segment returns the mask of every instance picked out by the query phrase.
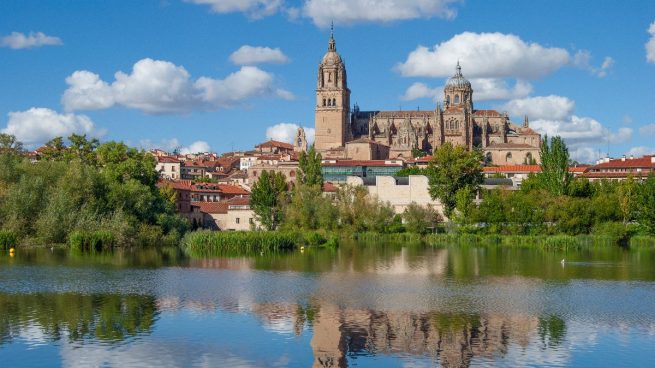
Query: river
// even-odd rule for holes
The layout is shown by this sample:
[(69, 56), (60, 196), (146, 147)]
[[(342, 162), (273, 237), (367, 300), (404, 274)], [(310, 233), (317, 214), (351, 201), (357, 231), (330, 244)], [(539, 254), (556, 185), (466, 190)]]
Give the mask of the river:
[(358, 244), (344, 244), (337, 249), (314, 249), (284, 253), (201, 259), (188, 258), (177, 249), (126, 250), (96, 254), (77, 254), (61, 249), (19, 249), (14, 256), (0, 252), (0, 364), (4, 367), (522, 367), (652, 367), (655, 356), (655, 250), (606, 247), (572, 251), (550, 251), (513, 247), (427, 247), (415, 244)]

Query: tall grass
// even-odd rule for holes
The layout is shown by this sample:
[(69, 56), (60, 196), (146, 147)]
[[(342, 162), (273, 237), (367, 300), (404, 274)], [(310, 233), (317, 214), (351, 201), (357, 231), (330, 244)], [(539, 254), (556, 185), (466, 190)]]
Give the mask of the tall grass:
[(99, 251), (113, 248), (116, 244), (116, 240), (112, 232), (100, 230), (98, 231), (75, 231), (68, 235), (68, 244), (72, 250), (83, 251)]
[(277, 232), (225, 232), (203, 231), (189, 232), (183, 239), (181, 245), (191, 256), (220, 256), (226, 253), (243, 252), (244, 254), (263, 251), (276, 251), (294, 249), (297, 245), (298, 239), (297, 234)]
[(17, 238), (16, 234), (11, 231), (7, 230), (0, 230), (0, 249), (5, 250), (9, 249), (11, 247), (15, 247), (17, 242)]
[(559, 250), (564, 249), (575, 249), (587, 247), (591, 247), (621, 245), (620, 239), (611, 236), (597, 235), (579, 235), (575, 236), (565, 235), (498, 235), (492, 234), (488, 235), (470, 234), (432, 234), (425, 237), (425, 242), (430, 245), (437, 246), (460, 245), (466, 245), (489, 246), (493, 245), (527, 247), (539, 247), (545, 249)]

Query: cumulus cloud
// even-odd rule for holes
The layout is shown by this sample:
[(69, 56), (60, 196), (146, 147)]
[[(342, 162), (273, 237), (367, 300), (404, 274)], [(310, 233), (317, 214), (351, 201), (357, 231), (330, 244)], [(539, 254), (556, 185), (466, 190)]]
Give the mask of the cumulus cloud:
[(527, 115), (532, 119), (548, 119), (559, 120), (564, 119), (571, 115), (575, 106), (575, 102), (566, 97), (552, 95), (547, 96), (538, 96), (512, 100), (503, 105), (502, 109), (508, 112), (510, 116), (522, 116)]
[[(293, 144), (296, 134), (297, 130), (300, 126), (298, 124), (288, 123), (280, 123), (273, 126), (267, 128), (266, 133), (266, 138)], [(315, 137), (315, 129), (308, 127), (303, 127), (309, 145), (313, 144)]]
[(8, 47), (14, 49), (34, 48), (49, 45), (62, 45), (63, 43), (61, 39), (57, 37), (47, 35), (41, 32), (31, 32), (27, 35), (19, 32), (13, 32), (9, 35), (5, 36), (0, 39), (0, 47)]
[(2, 133), (11, 134), (28, 147), (33, 147), (44, 143), (57, 136), (67, 137), (74, 133), (77, 134), (85, 134), (89, 136), (98, 138), (102, 136), (107, 132), (103, 129), (97, 128), (91, 119), (85, 115), (67, 114), (60, 114), (48, 108), (37, 108), (35, 107), (25, 111), (13, 112), (8, 113), (8, 118), (7, 127), (2, 129)]
[(140, 110), (150, 114), (179, 113), (191, 111), (195, 108), (212, 109), (230, 107), (240, 104), (251, 97), (264, 96), (276, 96), (287, 99), (294, 97), (290, 92), (274, 87), (274, 76), (256, 67), (245, 66), (221, 80), (208, 77), (200, 77), (194, 82), (186, 69), (170, 62), (146, 58), (135, 63), (131, 73), (117, 72), (114, 80), (111, 84), (100, 79), (98, 75), (89, 71), (77, 71), (65, 79), (69, 87), (62, 96), (62, 103), (66, 111), (104, 109), (114, 106), (121, 106)]
[(262, 63), (270, 63), (281, 64), (288, 63), (289, 59), (279, 48), (259, 47), (244, 45), (230, 55), (230, 59), (234, 64), (241, 65), (254, 65)]
[(652, 22), (648, 30), (648, 34), (649, 33), (651, 37), (650, 38), (645, 45), (647, 62), (651, 63), (655, 63), (655, 22)]
[(184, 147), (180, 147), (179, 150), (181, 154), (185, 154), (204, 153), (211, 152), (211, 146), (205, 141), (196, 141), (194, 142), (188, 146)]
[(655, 148), (643, 146), (635, 146), (637, 147), (633, 147), (628, 151), (628, 155), (631, 155), (635, 157), (640, 157), (646, 155), (651, 155), (655, 154)]
[[(471, 80), (475, 101), (516, 99), (528, 96), (532, 91), (532, 84), (520, 80), (510, 87), (507, 81), (502, 79), (486, 78), (476, 78)], [(443, 97), (443, 86), (432, 88), (421, 82), (415, 82), (405, 92), (401, 99), (407, 101), (422, 98), (430, 98), (434, 101), (440, 101)]]
[(456, 16), (456, 10), (450, 5), (456, 1), (448, 0), (333, 0), (306, 0), (302, 10), (303, 15), (311, 19), (318, 27), (328, 27), (332, 21), (342, 24), (349, 24), (371, 22), (389, 22), (422, 18), (426, 19), (436, 17), (451, 19)]
[(583, 162), (590, 162), (598, 158), (598, 150), (592, 146), (605, 145), (609, 139), (609, 143), (618, 144), (629, 142), (634, 131), (630, 128), (623, 127), (614, 132), (611, 131), (595, 119), (588, 117), (579, 117), (575, 115), (571, 116), (560, 120), (552, 120), (542, 119), (530, 122), (531, 127), (542, 134), (546, 134), (549, 136), (561, 136), (566, 142), (569, 147), (571, 158)]
[(644, 125), (639, 128), (639, 131), (640, 135), (645, 136), (655, 136), (655, 124), (647, 124), (649, 125)]
[(480, 78), (499, 78), (512, 77), (522, 79), (536, 79), (550, 74), (569, 63), (570, 59), (569, 52), (561, 48), (547, 47), (534, 43), (527, 43), (517, 36), (511, 34), (493, 33), (480, 33), (464, 32), (431, 48), (420, 46), (410, 53), (404, 63), (399, 64), (395, 67), (403, 76), (420, 77), (448, 77), (454, 74), (456, 64), (459, 60), (465, 75), (469, 77)]
[(245, 14), (251, 18), (256, 19), (275, 14), (283, 8), (284, 0), (185, 0), (191, 3), (210, 6), (211, 10), (216, 13), (223, 14), (227, 13), (240, 12)]
[(575, 53), (572, 59), (572, 64), (577, 67), (581, 69), (589, 71), (592, 74), (600, 78), (605, 77), (614, 64), (615, 60), (608, 56), (604, 58), (603, 62), (600, 66), (596, 67), (591, 64), (591, 52), (587, 50), (580, 50)]

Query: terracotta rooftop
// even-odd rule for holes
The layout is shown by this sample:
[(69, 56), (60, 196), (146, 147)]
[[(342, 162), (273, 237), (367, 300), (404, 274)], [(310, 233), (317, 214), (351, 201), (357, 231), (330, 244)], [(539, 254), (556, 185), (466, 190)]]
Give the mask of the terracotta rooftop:
[(473, 113), (474, 116), (479, 117), (502, 117), (502, 114), (495, 110), (475, 110)]
[(159, 163), (180, 163), (180, 162), (177, 158), (169, 156), (158, 156), (156, 158)]
[(259, 144), (254, 147), (259, 148), (263, 148), (274, 147), (287, 149), (291, 150), (293, 149), (293, 145), (283, 142), (273, 140), (269, 140), (269, 141)]
[(192, 188), (192, 181), (190, 180), (160, 180), (162, 181), (158, 182), (158, 186), (164, 186), (168, 185), (174, 189), (183, 190), (191, 190)]
[(192, 203), (192, 206), (199, 207), (200, 211), (204, 213), (213, 214), (226, 214), (228, 211), (228, 203), (225, 201), (221, 202), (196, 202)]
[(519, 173), (534, 173), (541, 172), (541, 165), (504, 165), (502, 166), (494, 166), (484, 167), (483, 170), (486, 173), (500, 173), (504, 172)]
[(381, 160), (336, 160), (333, 162), (324, 162), (320, 165), (325, 166), (397, 166), (403, 166), (403, 162), (396, 162)]
[(611, 168), (655, 168), (655, 164), (653, 161), (653, 156), (644, 156), (639, 158), (611, 159), (607, 162), (597, 164), (590, 167), (590, 170), (597, 170)]
[(248, 195), (251, 193), (246, 190), (240, 186), (227, 184), (205, 183), (199, 183), (195, 184), (191, 187), (192, 191), (199, 192), (207, 192), (228, 194), (235, 195)]
[(333, 193), (337, 191), (338, 187), (332, 183), (330, 182), (325, 182), (322, 187), (322, 192), (331, 193)]

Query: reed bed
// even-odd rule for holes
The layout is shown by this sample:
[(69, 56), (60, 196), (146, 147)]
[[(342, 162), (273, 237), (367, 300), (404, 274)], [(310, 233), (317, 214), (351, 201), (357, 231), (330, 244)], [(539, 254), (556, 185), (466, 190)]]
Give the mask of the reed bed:
[(17, 242), (17, 238), (16, 234), (11, 231), (5, 230), (0, 230), (0, 250), (7, 250), (11, 248), (11, 247), (15, 247)]
[(80, 251), (100, 251), (110, 249), (116, 246), (116, 240), (111, 231), (98, 230), (100, 231), (74, 231), (69, 235), (68, 240), (69, 247), (73, 250)]
[(182, 248), (188, 252), (191, 256), (219, 256), (228, 253), (241, 252), (245, 254), (256, 252), (266, 252), (286, 250), (290, 250), (296, 248), (298, 240), (298, 234), (277, 232), (218, 232), (217, 231), (197, 231), (186, 234), (182, 241)]

